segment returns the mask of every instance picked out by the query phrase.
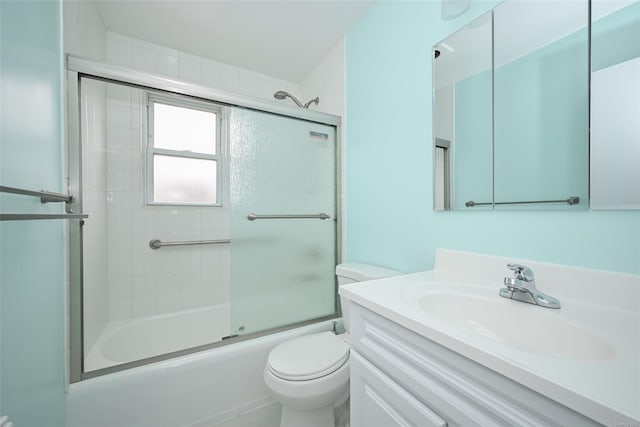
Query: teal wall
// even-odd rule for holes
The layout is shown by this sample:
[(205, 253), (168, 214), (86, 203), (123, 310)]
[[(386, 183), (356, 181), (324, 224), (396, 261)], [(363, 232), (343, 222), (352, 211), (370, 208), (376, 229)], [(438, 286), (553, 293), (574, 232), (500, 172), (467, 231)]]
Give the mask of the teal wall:
[[(0, 414), (9, 416), (17, 427), (56, 427), (64, 425), (64, 288), (64, 226), (60, 220), (48, 221), (0, 222)], [(0, 182), (4, 185), (39, 190), (62, 191), (62, 64), (60, 18), (60, 3), (56, 1), (13, 1), (1, 0), (0, 5), (1, 101), (0, 134)], [(1, 212), (61, 213), (61, 204), (41, 205), (37, 198), (3, 195), (0, 201)]]
[(417, 271), (432, 268), (436, 248), (446, 248), (640, 274), (640, 211), (522, 212), (503, 211), (433, 212), (433, 191), (431, 52), (432, 46), (466, 23), (488, 10), (498, 2), (473, 1), (469, 11), (455, 20), (445, 22), (440, 19), (440, 1), (409, 2), (377, 2), (346, 36), (346, 76), (345, 207), (346, 213), (345, 260), (376, 263), (408, 271)]

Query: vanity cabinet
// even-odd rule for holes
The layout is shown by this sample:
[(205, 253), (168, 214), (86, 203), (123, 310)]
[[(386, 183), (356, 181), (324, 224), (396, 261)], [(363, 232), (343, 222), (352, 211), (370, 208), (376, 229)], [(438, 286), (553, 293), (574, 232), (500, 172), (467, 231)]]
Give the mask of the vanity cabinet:
[(508, 378), (446, 348), (359, 305), (351, 302), (351, 317), (352, 353), (351, 360), (351, 427), (434, 426), (595, 426), (600, 424)]

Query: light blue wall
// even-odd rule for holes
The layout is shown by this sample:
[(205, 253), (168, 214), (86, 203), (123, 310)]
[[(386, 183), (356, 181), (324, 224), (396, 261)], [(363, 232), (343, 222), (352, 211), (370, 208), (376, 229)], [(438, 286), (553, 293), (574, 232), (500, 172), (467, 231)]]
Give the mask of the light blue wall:
[[(0, 351), (0, 412), (10, 417), (17, 427), (64, 426), (64, 262), (63, 225), (60, 220), (42, 221), (2, 222), (0, 226)], [(60, 32), (60, 5), (58, 1), (13, 1), (1, 0), (0, 5), (1, 33), (1, 81), (0, 182), (4, 185), (39, 190), (62, 191), (62, 93), (61, 88), (62, 62)], [(4, 194), (0, 200), (1, 212), (30, 212), (34, 213), (61, 212), (61, 204), (41, 205), (38, 199)]]
[(432, 268), (436, 248), (447, 248), (640, 274), (640, 212), (585, 211), (581, 212), (434, 212), (432, 208), (433, 192), (431, 52), (431, 46), (497, 3), (474, 1), (469, 11), (455, 21), (440, 21), (440, 2), (377, 2), (346, 36), (346, 202), (346, 260), (377, 263), (407, 271), (417, 271)]

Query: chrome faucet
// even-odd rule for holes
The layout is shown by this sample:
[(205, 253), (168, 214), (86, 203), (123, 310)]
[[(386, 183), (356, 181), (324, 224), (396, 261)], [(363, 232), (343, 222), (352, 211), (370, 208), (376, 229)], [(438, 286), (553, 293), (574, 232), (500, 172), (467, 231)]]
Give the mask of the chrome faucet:
[(500, 289), (500, 296), (548, 308), (560, 309), (560, 303), (557, 299), (546, 294), (537, 289), (535, 283), (534, 274), (532, 270), (526, 266), (517, 264), (507, 264), (507, 267), (514, 272), (514, 277), (505, 277), (504, 282), (505, 288)]

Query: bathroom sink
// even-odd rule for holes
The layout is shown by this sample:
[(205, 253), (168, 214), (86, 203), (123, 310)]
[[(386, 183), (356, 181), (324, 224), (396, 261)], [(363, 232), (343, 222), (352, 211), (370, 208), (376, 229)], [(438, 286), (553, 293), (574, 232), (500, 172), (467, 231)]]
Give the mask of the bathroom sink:
[(502, 298), (498, 296), (478, 295), (444, 291), (442, 292), (430, 292), (418, 299), (418, 304), (427, 316), (465, 333), (470, 333), (522, 352), (538, 353), (566, 359), (583, 360), (610, 360), (615, 354), (613, 346), (605, 339), (591, 332), (579, 322), (568, 318), (563, 311), (550, 309)]
[[(430, 341), (554, 400), (604, 425), (613, 425), (623, 420), (640, 425), (640, 409), (638, 405), (640, 391), (640, 276), (604, 271), (438, 249), (433, 270), (344, 286), (340, 290), (342, 296), (365, 310), (356, 326), (361, 327), (371, 324), (372, 341), (379, 338), (375, 318), (367, 319), (368, 312), (389, 320)], [(506, 277), (511, 277), (509, 265), (525, 265), (535, 272), (539, 290), (559, 299), (562, 308), (553, 309), (501, 297), (499, 293)], [(439, 359), (446, 354), (438, 351), (431, 354)]]

